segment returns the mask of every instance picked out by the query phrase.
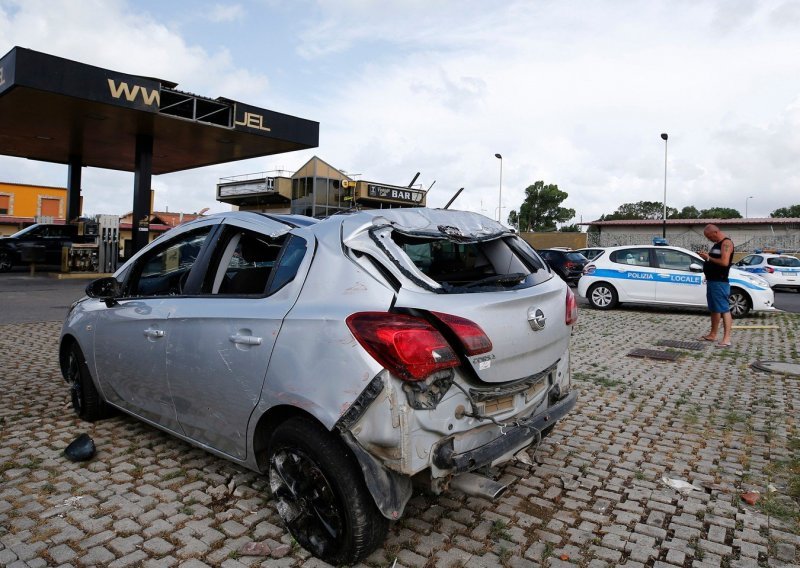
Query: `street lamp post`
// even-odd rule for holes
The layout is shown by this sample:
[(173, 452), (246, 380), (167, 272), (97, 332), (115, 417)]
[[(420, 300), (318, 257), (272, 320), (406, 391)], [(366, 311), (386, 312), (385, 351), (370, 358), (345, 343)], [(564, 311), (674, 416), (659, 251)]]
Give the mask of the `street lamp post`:
[(748, 203), (749, 199), (753, 198), (755, 196), (749, 196), (746, 198), (745, 205), (745, 217), (747, 220), (748, 216)]
[(495, 157), (500, 160), (500, 174), (499, 195), (498, 218), (497, 217), (498, 222), (501, 222), (502, 210), (502, 182), (503, 160), (502, 155), (496, 152)]
[(662, 238), (666, 238), (666, 217), (667, 213), (666, 206), (667, 179), (667, 147), (668, 133), (661, 133), (661, 137), (665, 142), (665, 150), (664, 183), (663, 215), (662, 234)]

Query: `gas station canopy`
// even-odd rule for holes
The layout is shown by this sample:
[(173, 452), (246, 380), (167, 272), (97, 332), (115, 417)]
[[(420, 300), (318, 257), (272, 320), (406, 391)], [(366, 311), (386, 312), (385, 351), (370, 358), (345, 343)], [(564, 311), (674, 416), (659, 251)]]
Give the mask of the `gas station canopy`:
[(81, 167), (85, 166), (134, 172), (133, 203), (134, 226), (133, 251), (141, 249), (148, 241), (149, 200), (151, 176), (215, 164), (316, 147), (319, 135), (319, 123), (219, 97), (212, 99), (177, 90), (174, 82), (117, 72), (22, 48), (15, 47), (0, 59), (0, 154), (68, 165), (67, 221), (75, 220), (80, 214)]
[(0, 59), (0, 154), (58, 163), (70, 163), (72, 157), (80, 156), (81, 165), (127, 171), (135, 171), (137, 137), (146, 136), (153, 139), (151, 174), (161, 174), (215, 164), (314, 147), (318, 145), (319, 123), (221, 98), (212, 99), (176, 90), (174, 82), (117, 72), (22, 48), (16, 47)]

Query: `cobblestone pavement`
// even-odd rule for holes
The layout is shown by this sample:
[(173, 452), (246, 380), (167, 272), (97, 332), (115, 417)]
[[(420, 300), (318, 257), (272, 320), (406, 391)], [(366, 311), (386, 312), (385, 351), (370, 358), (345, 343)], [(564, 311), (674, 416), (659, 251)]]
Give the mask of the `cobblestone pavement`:
[[(454, 492), (444, 497), (414, 496), (403, 519), (394, 525), (384, 546), (364, 562), (369, 566), (659, 566), (787, 566), (800, 564), (799, 496), (800, 492), (800, 378), (759, 373), (748, 366), (755, 359), (799, 361), (800, 315), (772, 314), (741, 320), (740, 325), (777, 327), (735, 330), (733, 349), (681, 350), (678, 362), (663, 362), (625, 357), (633, 347), (655, 349), (659, 339), (692, 340), (707, 329), (707, 317), (698, 313), (623, 309), (607, 313), (584, 309), (573, 337), (573, 382), (580, 391), (578, 407), (543, 443), (535, 454), (537, 465), (512, 464), (495, 473), (512, 487), (495, 503)], [(244, 543), (291, 544), (267, 492), (265, 479), (181, 442), (123, 415), (91, 425), (74, 418), (56, 362), (57, 322), (0, 326), (0, 565), (12, 567), (67, 566), (226, 566), (323, 566), (296, 546), (280, 559), (241, 555)], [(88, 432), (96, 442), (99, 454), (88, 464), (69, 463), (61, 454), (66, 445), (81, 432)], [(664, 484), (662, 476), (690, 482), (698, 489), (682, 493)], [(754, 489), (761, 493), (756, 505), (745, 504), (741, 495)]]

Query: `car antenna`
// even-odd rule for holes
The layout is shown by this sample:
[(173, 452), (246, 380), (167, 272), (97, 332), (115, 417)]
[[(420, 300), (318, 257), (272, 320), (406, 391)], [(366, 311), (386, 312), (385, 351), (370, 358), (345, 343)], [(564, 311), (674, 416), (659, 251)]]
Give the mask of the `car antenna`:
[(446, 204), (443, 209), (447, 210), (449, 207), (451, 205), (464, 189), (464, 187), (461, 187)]

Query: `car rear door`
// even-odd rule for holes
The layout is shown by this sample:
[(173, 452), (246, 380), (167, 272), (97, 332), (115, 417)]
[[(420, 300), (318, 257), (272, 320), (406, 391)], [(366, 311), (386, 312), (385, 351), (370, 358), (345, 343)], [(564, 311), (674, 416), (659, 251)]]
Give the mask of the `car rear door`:
[(593, 276), (607, 280), (618, 289), (619, 301), (629, 301), (652, 302), (656, 299), (655, 285), (656, 271), (652, 265), (649, 247), (632, 247), (614, 251), (609, 256), (608, 262), (603, 263), (602, 268), (598, 268), (593, 274)]
[(178, 420), (186, 435), (198, 442), (239, 459), (247, 458), (246, 434), (249, 419), (260, 397), (272, 351), (284, 318), (297, 299), (304, 278), (295, 274), (313, 245), (299, 237), (285, 235), (292, 227), (265, 217), (256, 223), (240, 219), (226, 219), (207, 272), (201, 281), (196, 281), (191, 295), (174, 308), (168, 321), (167, 374)]
[[(654, 249), (656, 265), (656, 298), (658, 302), (694, 305), (705, 305), (706, 301), (705, 294), (706, 288), (703, 282), (702, 263), (701, 259), (692, 255), (687, 252), (665, 247), (659, 247)], [(696, 270), (691, 270), (693, 265)]]

